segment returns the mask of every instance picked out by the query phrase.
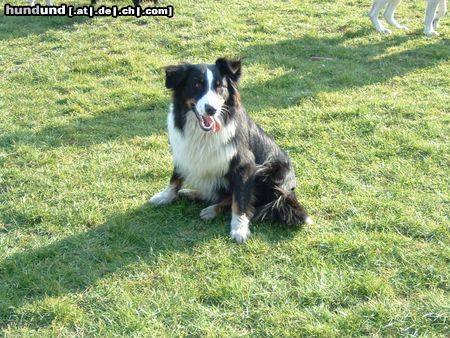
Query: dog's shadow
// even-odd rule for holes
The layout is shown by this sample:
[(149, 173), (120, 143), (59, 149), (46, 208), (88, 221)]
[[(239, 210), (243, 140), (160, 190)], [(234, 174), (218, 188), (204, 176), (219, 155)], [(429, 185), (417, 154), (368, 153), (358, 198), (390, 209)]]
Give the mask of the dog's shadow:
[[(47, 31), (62, 30), (73, 30), (77, 24), (80, 24), (92, 19), (86, 16), (78, 16), (70, 18), (66, 16), (15, 16), (5, 15), (3, 5), (0, 14), (0, 41), (6, 41), (29, 36), (30, 35), (40, 36), (40, 41), (46, 41), (52, 37), (44, 35)], [(25, 0), (17, 4), (9, 3), (12, 5), (19, 5), (23, 6), (27, 4)]]
[(412, 32), (406, 35), (396, 36), (383, 36), (382, 40), (374, 37), (372, 42), (367, 42), (366, 36), (363, 42), (359, 38), (372, 32), (368, 28), (355, 31), (350, 31), (338, 37), (322, 37), (304, 36), (300, 38), (286, 40), (271, 44), (259, 44), (250, 46), (241, 53), (245, 64), (259, 67), (263, 66), (270, 72), (284, 72), (279, 76), (273, 77), (268, 80), (252, 82), (250, 78), (246, 78), (242, 90), (245, 101), (255, 111), (269, 109), (285, 108), (297, 105), (307, 99), (314, 98), (319, 92), (336, 92), (386, 82), (393, 78), (404, 76), (419, 69), (425, 69), (450, 58), (450, 44), (448, 39), (437, 38), (425, 43), (420, 43), (418, 47), (396, 52), (395, 47), (415, 39), (425, 39), (420, 34)]
[[(47, 297), (58, 297), (84, 291), (101, 279), (106, 278), (134, 263), (143, 262), (147, 265), (157, 266), (159, 257), (178, 252), (188, 253), (195, 261), (195, 251), (201, 249), (202, 245), (215, 238), (229, 241), (229, 245), (240, 245), (229, 240), (229, 215), (220, 215), (217, 220), (206, 222), (199, 219), (199, 212), (202, 206), (188, 201), (181, 200), (170, 206), (154, 206), (146, 204), (122, 214), (113, 215), (104, 223), (89, 230), (62, 239), (36, 249), (19, 252), (8, 257), (0, 263), (0, 273), (2, 286), (0, 290), (0, 328), (5, 328), (20, 317), (27, 322), (28, 327), (40, 327), (50, 325), (54, 318), (47, 317), (39, 319), (32, 315), (28, 318), (20, 311), (23, 306)], [(266, 241), (274, 245), (280, 241), (288, 240), (297, 232), (293, 230), (281, 231), (267, 224), (260, 223), (255, 230), (257, 239)], [(8, 232), (25, 225), (17, 224), (0, 230)], [(2, 222), (6, 224), (11, 221), (3, 218)], [(39, 218), (33, 223), (39, 223)]]

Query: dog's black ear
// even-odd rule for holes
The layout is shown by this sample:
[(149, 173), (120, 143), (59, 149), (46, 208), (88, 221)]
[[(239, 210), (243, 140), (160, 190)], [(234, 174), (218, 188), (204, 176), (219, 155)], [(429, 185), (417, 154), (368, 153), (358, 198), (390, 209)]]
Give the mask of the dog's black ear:
[(224, 58), (220, 58), (215, 61), (216, 66), (220, 69), (221, 74), (228, 76), (232, 81), (237, 82), (239, 79), (241, 75), (241, 61), (239, 60), (234, 60)]
[(166, 79), (165, 84), (167, 89), (175, 89), (185, 78), (187, 74), (189, 64), (183, 64), (181, 65), (172, 65), (165, 67)]

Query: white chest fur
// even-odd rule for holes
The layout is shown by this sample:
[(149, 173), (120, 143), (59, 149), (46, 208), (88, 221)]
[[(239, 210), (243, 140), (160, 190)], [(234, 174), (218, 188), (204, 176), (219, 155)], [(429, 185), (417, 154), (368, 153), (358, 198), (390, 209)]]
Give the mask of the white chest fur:
[(217, 199), (217, 190), (222, 187), (228, 188), (224, 175), (228, 172), (231, 159), (235, 156), (237, 151), (235, 146), (228, 141), (235, 135), (236, 127), (234, 123), (229, 123), (226, 127), (222, 126), (221, 130), (217, 133), (205, 132), (199, 128), (198, 122), (193, 112), (188, 112), (186, 124), (183, 132), (174, 126), (174, 117), (171, 106), (168, 116), (168, 126), (169, 138), (172, 149), (173, 160), (178, 172), (182, 175), (185, 181), (200, 191), (204, 198), (213, 201)]

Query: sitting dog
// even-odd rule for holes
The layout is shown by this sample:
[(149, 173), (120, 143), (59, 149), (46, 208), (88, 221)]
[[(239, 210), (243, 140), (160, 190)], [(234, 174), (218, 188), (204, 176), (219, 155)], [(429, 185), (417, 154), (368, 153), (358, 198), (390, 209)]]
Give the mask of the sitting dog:
[[(151, 198), (150, 202), (157, 205), (169, 204), (181, 196), (211, 204), (200, 212), (200, 217), (205, 220), (213, 219), (219, 212), (231, 209), (231, 238), (240, 243), (246, 241), (250, 234), (249, 225), (250, 220), (273, 220), (289, 225), (312, 223), (305, 210), (298, 201), (295, 194), (296, 182), (292, 165), (288, 156), (249, 116), (242, 106), (237, 84), (241, 74), (241, 61), (218, 58), (214, 64), (184, 64), (166, 67), (166, 87), (172, 90), (173, 96), (168, 116), (168, 131), (174, 163), (173, 173), (168, 187)], [(185, 182), (197, 189), (180, 189)]]
[[(394, 13), (401, 0), (374, 0), (373, 5), (369, 13), (369, 16), (376, 30), (382, 33), (388, 34), (392, 33), (389, 29), (385, 28), (378, 19), (379, 13), (386, 4), (387, 4), (384, 16), (387, 22), (394, 27), (401, 29), (407, 29), (407, 27), (399, 24), (394, 17)], [(428, 36), (439, 35), (436, 31), (438, 27), (440, 18), (445, 15), (447, 8), (447, 0), (427, 0), (427, 5), (425, 17), (425, 26), (424, 33)]]

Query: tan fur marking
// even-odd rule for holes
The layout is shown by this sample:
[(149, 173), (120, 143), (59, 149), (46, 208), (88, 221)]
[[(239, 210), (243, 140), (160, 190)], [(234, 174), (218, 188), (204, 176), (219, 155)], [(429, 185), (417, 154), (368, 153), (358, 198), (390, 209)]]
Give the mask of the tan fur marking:
[(175, 191), (176, 192), (177, 192), (181, 189), (183, 182), (184, 181), (180, 178), (175, 178), (170, 181), (170, 185), (172, 186)]
[(215, 205), (214, 209), (216, 213), (217, 214), (221, 213), (229, 209), (232, 203), (232, 199), (231, 196), (224, 199)]

